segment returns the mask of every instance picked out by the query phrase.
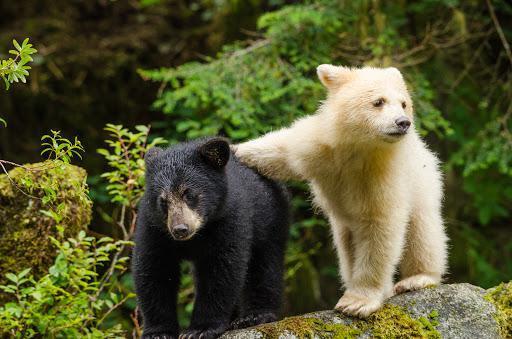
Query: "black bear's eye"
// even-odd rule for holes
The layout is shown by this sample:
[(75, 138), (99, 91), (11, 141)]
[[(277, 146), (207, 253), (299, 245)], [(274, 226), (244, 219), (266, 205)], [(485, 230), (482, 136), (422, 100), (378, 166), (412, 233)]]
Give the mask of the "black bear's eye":
[(163, 211), (167, 211), (168, 203), (165, 197), (161, 196), (159, 196), (158, 199), (158, 203), (160, 207), (161, 207)]
[(186, 189), (183, 193), (182, 197), (185, 202), (190, 205), (195, 203), (196, 202), (196, 198), (192, 191), (188, 189)]
[(379, 107), (383, 106), (383, 105), (385, 102), (384, 98), (380, 98), (376, 100), (372, 103), (374, 107)]

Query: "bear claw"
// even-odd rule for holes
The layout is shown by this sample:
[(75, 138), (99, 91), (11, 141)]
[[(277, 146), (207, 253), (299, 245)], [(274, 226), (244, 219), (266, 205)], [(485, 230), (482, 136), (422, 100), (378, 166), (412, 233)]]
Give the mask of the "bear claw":
[(166, 333), (159, 333), (157, 334), (142, 335), (142, 339), (176, 339), (176, 337), (177, 336)]
[(381, 298), (378, 296), (371, 297), (352, 292), (345, 292), (336, 305), (335, 309), (344, 313), (348, 315), (363, 318), (365, 318), (376, 311), (381, 308), (382, 304)]
[(178, 339), (213, 339), (219, 337), (222, 333), (226, 332), (224, 327), (219, 327), (221, 328), (211, 328), (202, 330), (198, 330), (190, 329), (186, 330), (179, 335)]
[(240, 329), (258, 325), (261, 324), (272, 322), (277, 320), (277, 316), (271, 312), (267, 312), (265, 313), (253, 314), (237, 319), (231, 323), (230, 329)]

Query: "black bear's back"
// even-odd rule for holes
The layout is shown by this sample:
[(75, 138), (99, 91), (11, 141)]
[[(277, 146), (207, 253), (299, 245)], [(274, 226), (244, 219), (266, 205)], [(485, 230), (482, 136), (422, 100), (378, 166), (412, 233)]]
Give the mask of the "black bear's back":
[(289, 213), (289, 195), (284, 185), (273, 180), (263, 176), (254, 170), (239, 162), (235, 155), (231, 154), (231, 158), (226, 167), (226, 172), (228, 187), (228, 200), (235, 200), (241, 210), (246, 213), (247, 221), (251, 224), (255, 240), (265, 240), (277, 237), (285, 239), (288, 233)]

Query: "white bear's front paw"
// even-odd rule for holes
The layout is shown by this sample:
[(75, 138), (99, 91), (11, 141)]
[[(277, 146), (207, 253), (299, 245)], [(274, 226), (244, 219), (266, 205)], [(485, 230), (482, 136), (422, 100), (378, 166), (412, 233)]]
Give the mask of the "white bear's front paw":
[(232, 152), (236, 154), (236, 153), (238, 149), (239, 144), (230, 144), (230, 148)]
[(335, 307), (335, 309), (349, 315), (358, 317), (365, 318), (376, 311), (382, 307), (383, 296), (379, 293), (362, 294), (353, 291), (347, 290), (344, 294), (339, 300)]
[(426, 287), (438, 285), (440, 282), (440, 278), (435, 277), (427, 274), (419, 274), (407, 278), (402, 280), (395, 284), (394, 289), (396, 294), (404, 293), (409, 291), (413, 291), (425, 288)]

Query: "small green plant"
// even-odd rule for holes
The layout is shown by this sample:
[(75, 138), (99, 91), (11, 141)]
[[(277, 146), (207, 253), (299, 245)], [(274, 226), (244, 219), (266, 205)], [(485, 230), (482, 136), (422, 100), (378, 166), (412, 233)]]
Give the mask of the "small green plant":
[[(55, 237), (49, 236), (58, 253), (53, 264), (44, 275), (36, 279), (30, 272), (32, 268), (27, 268), (17, 274), (8, 272), (5, 276), (9, 283), (0, 286), (1, 290), (13, 298), (0, 308), (0, 336), (7, 336), (16, 338), (49, 337), (79, 337), (106, 338), (121, 337), (122, 329), (118, 326), (103, 328), (103, 323), (109, 314), (134, 295), (121, 291), (116, 278), (127, 269), (127, 257), (122, 256), (123, 249), (131, 242), (123, 239), (115, 241), (108, 237), (96, 238), (87, 236), (83, 230), (74, 238), (64, 239), (65, 227), (63, 223), (67, 210), (73, 207), (67, 205), (70, 201), (58, 201), (59, 183), (49, 177), (39, 183), (38, 190), (45, 192), (42, 197), (33, 197), (34, 184), (27, 175), (26, 180), (22, 180), (19, 186), (10, 181), (28, 197), (40, 199), (47, 210), (41, 210), (42, 214), (53, 219), (56, 228)], [(60, 132), (52, 130), (52, 134), (43, 136), (43, 154), (48, 155), (48, 160), (40, 166), (24, 166), (1, 160), (0, 165), (5, 169), (4, 164), (17, 166), (33, 173), (59, 169), (65, 170), (66, 166), (74, 156), (80, 157), (83, 148), (76, 138), (73, 142), (61, 136)], [(87, 186), (76, 186), (77, 194), (87, 199)], [(111, 262), (111, 257), (115, 258), (115, 262)]]
[(84, 149), (80, 141), (79, 141), (76, 136), (73, 142), (66, 138), (62, 137), (60, 131), (51, 130), (52, 135), (45, 135), (41, 138), (43, 149), (41, 155), (47, 154), (48, 158), (50, 159), (63, 161), (65, 163), (69, 163), (73, 156), (76, 156), (82, 159), (81, 153), (79, 152), (84, 152)]
[(97, 149), (98, 153), (104, 156), (113, 170), (100, 175), (107, 180), (109, 184), (107, 188), (112, 201), (131, 208), (135, 211), (136, 205), (143, 192), (144, 182), (144, 155), (149, 148), (166, 143), (162, 138), (156, 138), (148, 143), (148, 136), (150, 129), (148, 126), (139, 125), (135, 127), (137, 132), (132, 132), (120, 125), (107, 124), (105, 128), (112, 138), (112, 140), (105, 140), (110, 149)]
[[(131, 240), (135, 227), (137, 202), (142, 193), (144, 173), (144, 155), (150, 147), (164, 143), (163, 139), (157, 138), (148, 143), (149, 127), (137, 126), (137, 132), (132, 132), (122, 126), (108, 125), (106, 129), (113, 138), (107, 141), (112, 151), (100, 150), (114, 170), (104, 175), (110, 182), (108, 189), (113, 201), (120, 205), (121, 211), (116, 218), (110, 218), (122, 231), (122, 239), (114, 241), (111, 237), (94, 238), (81, 231), (76, 238), (65, 239), (63, 220), (64, 212), (72, 206), (66, 206), (66, 201), (58, 201), (55, 182), (45, 181), (43, 204), (49, 208), (40, 212), (54, 220), (57, 233), (51, 240), (57, 251), (55, 262), (43, 276), (37, 279), (30, 274), (30, 267), (18, 273), (7, 273), (6, 277), (9, 282), (0, 286), (1, 290), (11, 295), (13, 300), (0, 307), (0, 337), (7, 336), (18, 338), (46, 337), (65, 338), (71, 337), (112, 338), (123, 337), (125, 331), (120, 324), (110, 324), (108, 317), (128, 300), (133, 299), (134, 294), (121, 283), (122, 275), (127, 269), (126, 247), (132, 244)], [(50, 135), (42, 136), (43, 146), (42, 155), (47, 155), (48, 159), (43, 166), (34, 168), (15, 164), (4, 160), (0, 161), (0, 165), (4, 168), (4, 164), (14, 165), (32, 171), (43, 171), (49, 168), (57, 168), (70, 162), (73, 157), (81, 158), (82, 146), (76, 138), (72, 141), (63, 137), (58, 131), (52, 131)], [(140, 334), (136, 312), (133, 316), (135, 335)], [(29, 189), (32, 183), (28, 182), (17, 189)], [(87, 188), (83, 185), (81, 194), (87, 195)], [(31, 196), (29, 191), (23, 193)]]
[[(15, 300), (0, 307), (0, 334), (9, 335), (14, 338), (53, 337), (74, 337), (113, 338), (121, 337), (122, 333), (120, 326), (104, 329), (100, 326), (110, 313), (121, 305), (128, 299), (134, 296), (130, 293), (124, 295), (109, 278), (108, 273), (100, 274), (101, 268), (109, 262), (111, 254), (116, 252), (129, 242), (118, 241), (105, 237), (98, 240), (93, 237), (88, 237), (82, 230), (76, 239), (70, 238), (64, 242), (52, 237), (52, 242), (58, 249), (58, 255), (53, 266), (49, 268), (48, 274), (37, 280), (30, 274), (30, 267), (17, 274), (11, 273), (6, 274), (9, 284), (0, 286), (3, 291), (12, 294)], [(117, 260), (116, 270), (121, 273), (126, 269), (127, 256)]]
[[(145, 166), (144, 157), (147, 151), (152, 147), (167, 143), (161, 138), (148, 139), (150, 127), (141, 125), (135, 126), (135, 131), (131, 131), (121, 125), (107, 124), (105, 129), (109, 134), (111, 138), (105, 141), (110, 149), (97, 149), (98, 153), (104, 156), (113, 170), (100, 175), (108, 181), (107, 189), (112, 201), (120, 207), (119, 211), (113, 213), (119, 216), (116, 220), (110, 219), (121, 231), (123, 236), (123, 240), (128, 241), (132, 239), (135, 230), (137, 214), (137, 204), (143, 194)], [(134, 326), (133, 333), (134, 337), (140, 336), (141, 332), (141, 328), (139, 327), (137, 310), (135, 309), (132, 315), (133, 324)], [(110, 271), (113, 272), (120, 253), (125, 249), (121, 248), (113, 258), (111, 262)]]

